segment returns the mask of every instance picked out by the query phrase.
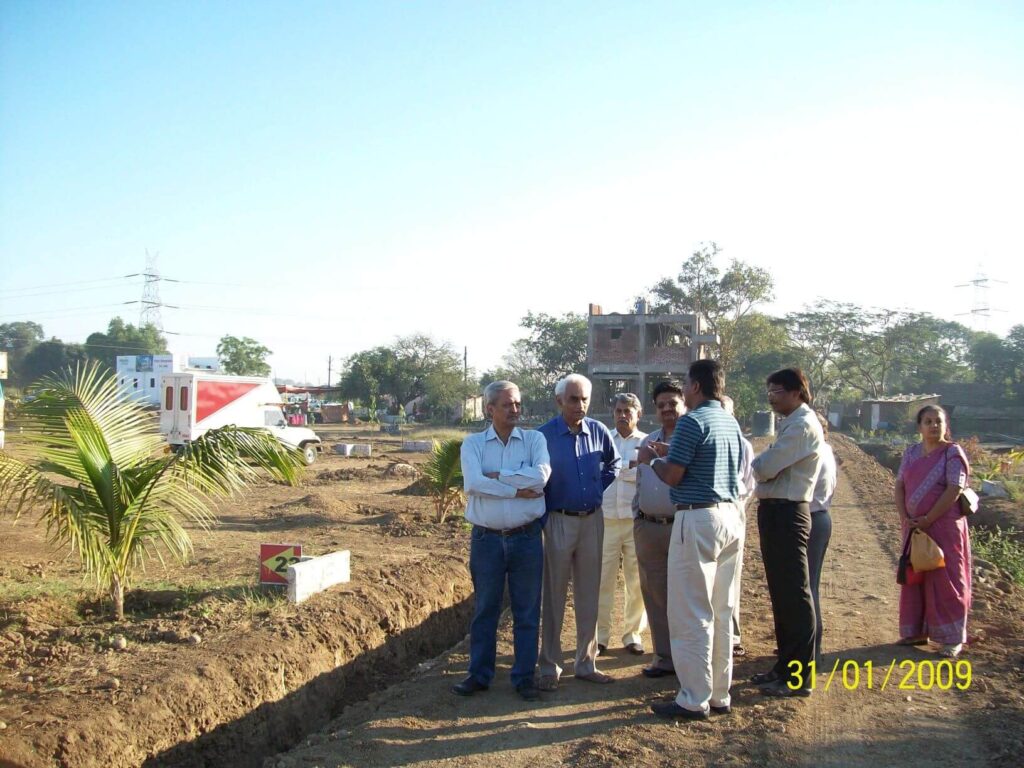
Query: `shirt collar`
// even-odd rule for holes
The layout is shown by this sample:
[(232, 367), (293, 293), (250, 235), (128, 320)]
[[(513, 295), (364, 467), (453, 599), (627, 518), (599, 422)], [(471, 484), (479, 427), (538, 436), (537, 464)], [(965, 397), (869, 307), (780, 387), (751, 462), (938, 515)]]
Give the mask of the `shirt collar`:
[(801, 402), (801, 404), (790, 414), (782, 419), (782, 424), (786, 424), (803, 419), (811, 409), (806, 403)]
[[(494, 440), (498, 440), (500, 443), (500, 439), (495, 430), (493, 424), (489, 424), (484, 434), (485, 441)], [(521, 428), (517, 426), (511, 431), (509, 439), (518, 439), (522, 441), (523, 437)]]
[[(564, 417), (559, 414), (560, 430), (560, 434), (573, 434)], [(590, 431), (588, 425), (586, 416), (581, 423), (581, 430), (580, 434), (590, 435)]]

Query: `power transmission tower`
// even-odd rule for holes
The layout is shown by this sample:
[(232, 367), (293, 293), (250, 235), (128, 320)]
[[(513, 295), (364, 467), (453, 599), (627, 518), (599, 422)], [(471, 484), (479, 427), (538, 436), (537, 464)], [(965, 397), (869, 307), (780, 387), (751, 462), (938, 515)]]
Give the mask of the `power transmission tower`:
[(992, 283), (1007, 283), (1005, 281), (987, 277), (984, 273), (980, 263), (975, 278), (963, 284), (956, 285), (957, 288), (966, 288), (973, 287), (974, 298), (973, 305), (970, 311), (957, 314), (961, 316), (969, 315), (981, 318), (983, 327), (987, 330), (988, 322), (992, 312), (1002, 312), (1006, 310), (990, 307), (988, 294)]
[(160, 277), (157, 265), (158, 254), (151, 254), (146, 250), (146, 269), (144, 273), (145, 279), (141, 303), (140, 320), (140, 329), (147, 324), (154, 325), (158, 331), (163, 332), (162, 318), (160, 309), (163, 305), (160, 299), (159, 292)]

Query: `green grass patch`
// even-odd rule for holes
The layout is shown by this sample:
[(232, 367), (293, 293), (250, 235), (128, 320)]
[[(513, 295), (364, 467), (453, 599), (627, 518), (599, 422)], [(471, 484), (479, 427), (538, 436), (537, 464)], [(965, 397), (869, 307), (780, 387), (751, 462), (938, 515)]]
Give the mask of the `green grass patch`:
[(972, 552), (978, 556), (992, 563), (1008, 574), (1011, 580), (1019, 586), (1024, 586), (1024, 544), (1020, 543), (1021, 533), (1013, 529), (1004, 530), (997, 526), (994, 530), (986, 529), (977, 529), (973, 531), (971, 536)]

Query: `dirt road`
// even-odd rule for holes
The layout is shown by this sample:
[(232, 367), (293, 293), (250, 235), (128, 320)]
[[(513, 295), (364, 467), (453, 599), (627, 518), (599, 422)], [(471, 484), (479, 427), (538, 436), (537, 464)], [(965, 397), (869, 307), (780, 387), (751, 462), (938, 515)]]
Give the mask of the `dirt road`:
[[(448, 765), (514, 768), (563, 764), (587, 766), (692, 766), (763, 765), (907, 766), (1020, 765), (1024, 759), (1024, 716), (1021, 599), (1018, 591), (1007, 594), (995, 587), (991, 571), (976, 583), (977, 604), (970, 627), (972, 642), (959, 667), (938, 667), (939, 658), (931, 650), (895, 647), (898, 591), (893, 575), (899, 537), (891, 502), (892, 477), (843, 437), (836, 437), (836, 453), (844, 460), (833, 510), (834, 532), (822, 581), (825, 661), (813, 696), (805, 700), (765, 700), (746, 679), (770, 666), (774, 640), (753, 509), (748, 516), (743, 596), (744, 642), (749, 654), (735, 666), (732, 714), (697, 723), (678, 724), (658, 720), (648, 709), (650, 702), (675, 695), (675, 679), (648, 680), (638, 674), (644, 662), (618, 649), (600, 667), (617, 679), (610, 687), (573, 681), (570, 660), (561, 688), (534, 705), (520, 701), (506, 679), (511, 659), (510, 630), (507, 620), (500, 634), (498, 678), (490, 691), (465, 700), (448, 693), (448, 686), (463, 676), (467, 661), (466, 643), (424, 668), (412, 679), (374, 694), (368, 701), (350, 708), (302, 747), (266, 760), (266, 767)], [(569, 657), (574, 646), (573, 625), (569, 620), (563, 643)]]

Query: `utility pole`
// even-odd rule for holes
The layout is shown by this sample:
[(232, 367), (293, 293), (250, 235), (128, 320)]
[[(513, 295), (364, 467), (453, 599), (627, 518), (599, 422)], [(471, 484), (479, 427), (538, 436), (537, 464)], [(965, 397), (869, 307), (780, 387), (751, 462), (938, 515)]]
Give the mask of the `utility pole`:
[(464, 385), (468, 385), (468, 346), (464, 346)]
[(331, 383), (332, 365), (333, 358), (329, 355), (328, 362), (327, 387), (329, 388)]

